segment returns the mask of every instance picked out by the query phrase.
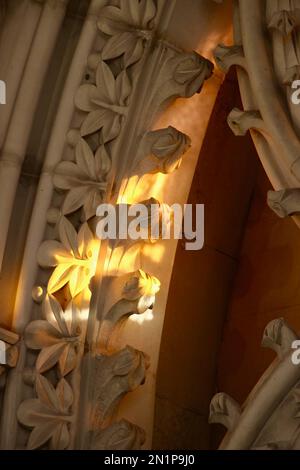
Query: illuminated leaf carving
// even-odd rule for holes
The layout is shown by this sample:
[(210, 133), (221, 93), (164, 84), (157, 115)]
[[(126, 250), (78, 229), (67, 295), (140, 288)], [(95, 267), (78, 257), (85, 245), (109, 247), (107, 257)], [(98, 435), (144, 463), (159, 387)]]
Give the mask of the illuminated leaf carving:
[(63, 216), (58, 223), (60, 242), (53, 240), (43, 242), (38, 252), (38, 262), (43, 267), (55, 267), (48, 283), (48, 294), (56, 292), (68, 283), (71, 295), (73, 298), (88, 287), (91, 277), (95, 274), (97, 256), (99, 248), (99, 241), (94, 239), (93, 235), (87, 223), (84, 223), (79, 230), (78, 235), (72, 224)]
[(125, 285), (123, 291), (123, 299), (130, 301), (138, 301), (136, 308), (136, 313), (143, 313), (149, 309), (154, 303), (156, 294), (160, 291), (160, 282), (157, 278), (146, 273), (141, 269), (134, 273), (129, 280)]
[(104, 349), (108, 349), (109, 343), (113, 333), (129, 316), (134, 314), (141, 315), (152, 309), (155, 303), (156, 295), (159, 291), (161, 285), (159, 280), (155, 277), (147, 273), (140, 269), (130, 275), (122, 290), (121, 299), (113, 305), (106, 315), (101, 325), (98, 337), (99, 346)]

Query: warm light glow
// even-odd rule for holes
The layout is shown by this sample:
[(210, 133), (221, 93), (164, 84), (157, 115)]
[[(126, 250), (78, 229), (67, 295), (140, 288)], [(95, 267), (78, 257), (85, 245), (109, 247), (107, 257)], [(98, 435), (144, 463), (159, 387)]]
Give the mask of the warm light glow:
[(97, 264), (99, 253), (100, 245), (100, 241), (96, 239), (95, 239), (90, 243), (89, 248), (90, 252), (91, 250), (91, 256), (89, 259), (89, 266), (93, 274), (91, 275), (94, 275), (96, 271)]
[(147, 311), (143, 314), (134, 314), (129, 317), (129, 320), (135, 323), (142, 324), (145, 322), (147, 322), (152, 321), (154, 317), (153, 312), (153, 311), (149, 309), (148, 311)]
[(166, 250), (166, 246), (161, 243), (157, 243), (153, 244), (147, 243), (149, 244), (145, 244), (142, 251), (145, 258), (150, 259), (154, 262), (158, 263), (162, 260)]
[(156, 199), (160, 202), (164, 202), (164, 192), (166, 191), (165, 186), (168, 176), (160, 173), (153, 175), (144, 175), (140, 180), (135, 190), (133, 198), (134, 202), (139, 202), (148, 199), (152, 197)]
[(83, 322), (87, 322), (89, 317), (89, 308), (81, 308), (79, 311), (79, 320)]

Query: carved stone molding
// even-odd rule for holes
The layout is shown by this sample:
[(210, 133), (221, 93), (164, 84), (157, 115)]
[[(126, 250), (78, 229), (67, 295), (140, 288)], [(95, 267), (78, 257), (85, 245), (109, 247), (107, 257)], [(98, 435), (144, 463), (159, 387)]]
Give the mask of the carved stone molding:
[[(237, 66), (239, 81), (244, 109), (246, 113), (255, 109), (260, 114), (261, 125), (254, 118), (252, 123), (247, 121), (247, 129), (253, 129), (252, 136), (263, 165), (269, 178), (273, 185), (275, 190), (292, 189), (298, 187), (300, 175), (299, 170), (300, 141), (299, 143), (300, 115), (299, 106), (294, 105), (291, 98), (293, 91), (291, 83), (299, 77), (299, 37), (297, 28), (299, 23), (299, 6), (297, 1), (289, 2), (267, 0), (264, 5), (258, 0), (248, 3), (243, 0), (239, 0), (235, 5), (234, 23), (235, 39), (235, 44), (231, 46), (220, 45), (215, 52), (217, 63), (226, 72), (232, 64)], [(264, 33), (267, 28), (270, 34)]]
[[(10, 397), (14, 394), (18, 425), (13, 413), (7, 412), (2, 422), (2, 429), (9, 427), (13, 431), (5, 441), (7, 447), (16, 447), (17, 425), (27, 432), (27, 449), (75, 449), (129, 449), (140, 448), (145, 440), (144, 430), (125, 420), (114, 422), (120, 402), (125, 395), (144, 384), (151, 357), (131, 346), (119, 347), (114, 338), (122, 335), (121, 325), (132, 314), (141, 316), (152, 309), (160, 287), (160, 280), (140, 268), (111, 276), (109, 272), (111, 259), (120, 244), (98, 239), (95, 232), (97, 207), (103, 202), (117, 205), (124, 196), (129, 179), (147, 174), (169, 174), (178, 169), (191, 142), (188, 136), (171, 126), (153, 131), (154, 120), (160, 111), (177, 97), (187, 98), (201, 91), (204, 81), (212, 75), (213, 66), (208, 60), (194, 52), (187, 52), (170, 43), (164, 34), (176, 1), (164, 0), (159, 4), (153, 0), (124, 0), (103, 3), (103, 8), (95, 7), (100, 2), (92, 2), (74, 60), (84, 51), (81, 61), (86, 63), (87, 81), (80, 75), (81, 84), (71, 96), (65, 91), (62, 98), (62, 108), (68, 100), (76, 105), (69, 117), (70, 127), (65, 137), (65, 151), (45, 165), (45, 179), (51, 177), (55, 189), (47, 212), (47, 223), (44, 239), (37, 250), (38, 273), (32, 294), (35, 304), (24, 330), (22, 348), (16, 374), (12, 375), (5, 397), (11, 407)], [(113, 292), (113, 279), (124, 277), (124, 283), (118, 293)], [(97, 23), (98, 32), (94, 40), (86, 39), (92, 25), (93, 33)], [(131, 246), (131, 242), (123, 244), (123, 258)], [(32, 388), (24, 394), (22, 380)], [(167, 206), (159, 203), (161, 218)], [(149, 206), (156, 200), (143, 201)], [(51, 139), (49, 154), (55, 144)], [(109, 304), (109, 297), (114, 294), (114, 301)], [(86, 46), (88, 40), (90, 44), (88, 54)], [(140, 202), (134, 200), (127, 205)]]
[(233, 399), (223, 394), (219, 394), (212, 400), (210, 421), (214, 423), (218, 422), (227, 427), (228, 432), (219, 448), (229, 450), (243, 450), (256, 449), (273, 450), (300, 449), (299, 420), (299, 392), (300, 378), (299, 349), (295, 348), (294, 340), (299, 342), (299, 338), (283, 319), (279, 319), (272, 322), (266, 327), (263, 338), (262, 345), (271, 348), (276, 352), (278, 357), (267, 370), (250, 394), (244, 405), (240, 408)]
[[(245, 112), (234, 110), (229, 117), (229, 124), (236, 135), (243, 135), (249, 129), (261, 160), (274, 189), (268, 193), (268, 206), (280, 217), (292, 216), (299, 226), (298, 207), (300, 174), (299, 170), (300, 140), (300, 108), (292, 103), (292, 82), (299, 78), (299, 36), (300, 4), (298, 0), (290, 2), (267, 0), (266, 2), (241, 0), (235, 2), (234, 21), (234, 46), (218, 46), (215, 54), (219, 66), (226, 71), (233, 65), (237, 66), (240, 89)], [(271, 348), (277, 353), (278, 357), (265, 373), (238, 413), (238, 407), (230, 398), (222, 394), (213, 399), (211, 407), (211, 422), (221, 422), (228, 428), (228, 432), (221, 445), (221, 449), (299, 449), (298, 396), (300, 373), (299, 365), (293, 363), (293, 342), (299, 338), (282, 318), (269, 324), (265, 330), (262, 345)]]

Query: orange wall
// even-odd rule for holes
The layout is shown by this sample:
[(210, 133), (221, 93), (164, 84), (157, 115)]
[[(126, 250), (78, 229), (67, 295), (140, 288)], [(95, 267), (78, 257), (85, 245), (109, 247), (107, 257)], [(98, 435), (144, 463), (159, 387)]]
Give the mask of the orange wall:
[(272, 320), (281, 317), (285, 318), (296, 331), (300, 331), (300, 232), (291, 219), (279, 219), (268, 207), (266, 203), (266, 195), (271, 186), (261, 165), (259, 171), (239, 257), (238, 271), (235, 278), (218, 361), (218, 371), (217, 382), (218, 390), (226, 392), (239, 402), (243, 402), (264, 371), (272, 361), (275, 355), (272, 351), (261, 348), (261, 342), (265, 326)]
[(231, 294), (233, 280), (238, 267), (240, 246), (256, 180), (257, 160), (250, 137), (240, 138), (234, 137), (226, 122), (227, 116), (234, 106), (241, 106), (235, 75), (231, 74), (227, 78), (220, 91), (209, 126), (205, 141), (201, 151), (190, 195), (189, 203), (205, 203), (205, 248), (198, 252), (187, 252), (179, 243), (170, 289), (163, 333), (157, 381), (156, 412), (154, 434), (154, 447), (162, 449), (207, 449), (210, 445), (210, 434), (212, 427), (208, 425), (208, 411), (210, 401), (216, 390), (217, 362), (222, 336), (223, 327)]
[(204, 145), (201, 151), (190, 195), (190, 202), (206, 204), (205, 248), (199, 252), (187, 252), (179, 244), (170, 290), (163, 333), (157, 381), (156, 411), (154, 435), (154, 447), (162, 449), (204, 449), (217, 447), (224, 433), (222, 426), (207, 424), (209, 403), (214, 393), (223, 391), (242, 403), (274, 357), (274, 352), (261, 348), (261, 340), (265, 326), (273, 319), (284, 317), (294, 329), (300, 331), (300, 237), (299, 230), (291, 219), (280, 220), (269, 208), (266, 203), (267, 192), (271, 187), (259, 160), (249, 135), (241, 138), (234, 137), (226, 123), (227, 115), (234, 106), (240, 106), (238, 89), (234, 73), (230, 73), (222, 87), (209, 126)]

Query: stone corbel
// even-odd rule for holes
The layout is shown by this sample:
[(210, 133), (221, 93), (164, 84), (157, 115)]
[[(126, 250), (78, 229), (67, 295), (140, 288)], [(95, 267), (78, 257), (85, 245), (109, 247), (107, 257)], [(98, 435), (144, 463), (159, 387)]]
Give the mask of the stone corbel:
[(269, 347), (277, 353), (277, 357), (263, 375), (248, 397), (242, 408), (237, 405), (234, 400), (223, 394), (219, 394), (212, 399), (210, 421), (220, 423), (227, 427), (228, 431), (220, 447), (223, 450), (238, 450), (261, 449), (269, 450), (282, 449), (299, 449), (299, 401), (300, 365), (295, 359), (294, 354), (299, 358), (299, 350), (294, 349), (294, 341), (298, 340), (298, 336), (287, 324), (282, 318), (270, 323), (265, 330), (262, 342), (263, 346)]
[(219, 68), (225, 73), (227, 73), (231, 67), (235, 65), (240, 67), (247, 71), (247, 66), (242, 46), (238, 45), (228, 46), (221, 44), (214, 50), (214, 57)]
[(151, 109), (157, 109), (172, 99), (179, 97), (188, 98), (192, 96), (196, 93), (200, 93), (205, 81), (210, 78), (213, 72), (213, 64), (209, 61), (195, 52), (184, 52), (173, 49), (161, 42), (159, 47), (164, 48), (169, 57), (165, 62), (164, 66), (160, 72), (156, 87), (156, 91), (150, 104)]
[(141, 315), (150, 310), (152, 310), (155, 302), (155, 297), (160, 288), (160, 283), (158, 279), (146, 273), (140, 269), (136, 272), (130, 275), (122, 290), (121, 299), (112, 306), (106, 315), (100, 327), (98, 338), (98, 345), (100, 349), (104, 348), (104, 350), (108, 349), (113, 333), (115, 333), (126, 320), (130, 316), (136, 314)]
[(257, 111), (244, 111), (237, 109), (239, 108), (234, 108), (231, 112), (228, 117), (228, 124), (232, 131), (236, 136), (244, 136), (250, 130), (254, 129), (262, 132), (266, 131), (264, 123), (259, 112)]
[(267, 202), (269, 207), (281, 218), (286, 218), (286, 217), (300, 214), (300, 189), (297, 188), (293, 189), (288, 189), (276, 191), (268, 191)]
[(32, 429), (27, 444), (27, 449), (32, 450), (37, 449), (49, 441), (50, 445), (50, 449), (63, 450), (68, 447), (70, 440), (70, 425), (73, 421), (72, 406), (74, 399), (73, 391), (67, 380), (61, 378), (55, 388), (45, 376), (37, 374), (35, 380), (35, 389), (37, 397), (23, 401), (18, 410), (18, 419), (20, 423), (27, 428)]
[(215, 396), (211, 402), (210, 406), (210, 410), (209, 423), (216, 423), (224, 425), (228, 430), (232, 430), (236, 426), (241, 414), (241, 410), (239, 404), (229, 396), (223, 393), (220, 393)]
[(149, 359), (144, 353), (129, 346), (111, 355), (98, 355), (93, 359), (95, 376), (94, 374), (95, 385), (93, 409), (91, 417), (92, 425), (92, 429), (101, 429), (111, 419), (113, 414), (123, 397), (129, 392), (133, 391), (145, 382), (146, 376), (146, 371), (149, 366)]
[(262, 346), (274, 350), (279, 357), (283, 357), (286, 353), (290, 352), (292, 343), (296, 340), (298, 340), (298, 336), (289, 326), (285, 321), (285, 320), (281, 318), (273, 321), (268, 324), (264, 332), (262, 342)]

